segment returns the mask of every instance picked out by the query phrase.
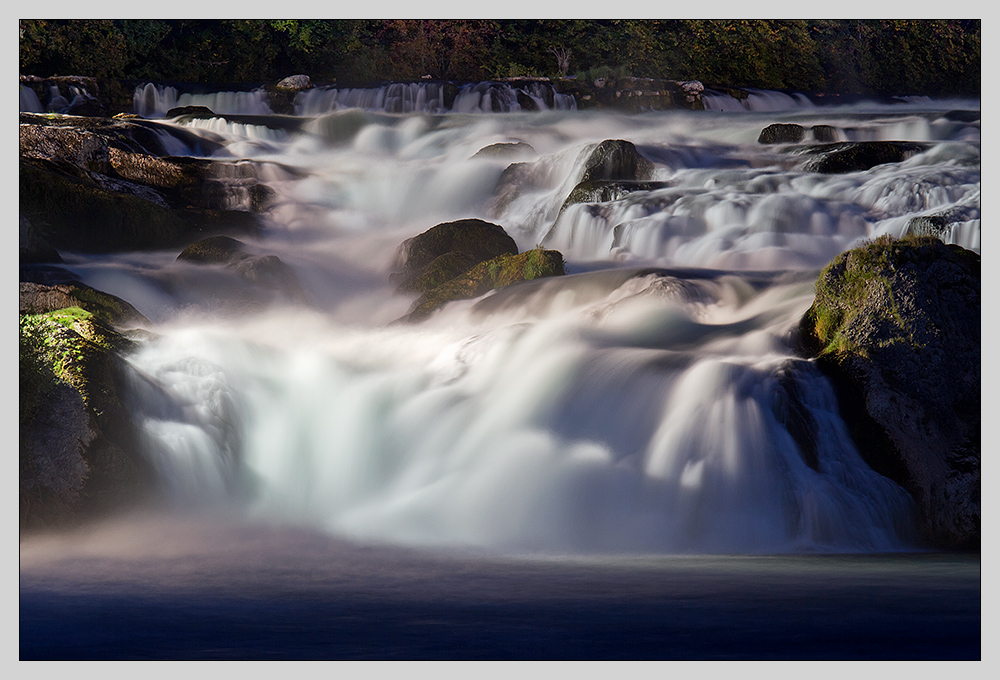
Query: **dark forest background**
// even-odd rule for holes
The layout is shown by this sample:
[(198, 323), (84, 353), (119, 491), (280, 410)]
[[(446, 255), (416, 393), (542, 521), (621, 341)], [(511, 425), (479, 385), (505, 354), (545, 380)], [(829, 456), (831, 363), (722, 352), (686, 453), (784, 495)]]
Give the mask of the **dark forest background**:
[(980, 20), (246, 20), (127, 19), (123, 20), (20, 20), (20, 74), (37, 76), (80, 75), (98, 78), (205, 83), (267, 83), (295, 73), (308, 74), (315, 83), (350, 85), (431, 78), (462, 81), (525, 77), (575, 76), (582, 79), (636, 77), (700, 81), (710, 87), (751, 87), (819, 93), (866, 94), (980, 95)]

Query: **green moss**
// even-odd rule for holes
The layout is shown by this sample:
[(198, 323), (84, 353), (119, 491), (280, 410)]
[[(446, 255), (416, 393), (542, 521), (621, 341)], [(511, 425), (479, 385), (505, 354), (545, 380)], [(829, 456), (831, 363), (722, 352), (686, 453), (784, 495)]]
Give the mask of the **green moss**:
[[(898, 294), (893, 285), (896, 273), (905, 266), (912, 249), (939, 242), (933, 237), (907, 236), (899, 240), (885, 234), (839, 256), (824, 269), (816, 283), (814, 303), (803, 320), (803, 327), (819, 355), (835, 356), (849, 354), (867, 356), (876, 325), (882, 328), (881, 334), (891, 338), (891, 344), (906, 343), (917, 350), (923, 345), (914, 338), (913, 331), (901, 312)], [(876, 309), (880, 317), (873, 320), (867, 317)], [(859, 332), (859, 328), (866, 328), (867, 332)]]
[(479, 264), (463, 274), (425, 293), (414, 305), (408, 318), (413, 321), (420, 320), (450, 301), (475, 298), (497, 288), (519, 282), (551, 276), (556, 276), (565, 274), (563, 258), (560, 252), (536, 247), (535, 249), (514, 255), (505, 254)]

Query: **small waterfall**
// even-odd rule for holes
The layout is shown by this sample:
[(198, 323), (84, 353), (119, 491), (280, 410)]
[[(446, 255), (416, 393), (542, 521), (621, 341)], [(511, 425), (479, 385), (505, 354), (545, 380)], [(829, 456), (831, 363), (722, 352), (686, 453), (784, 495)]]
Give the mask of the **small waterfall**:
[(316, 88), (298, 93), (295, 102), (295, 115), (306, 116), (315, 116), (322, 115), (341, 108), (353, 108), (390, 113), (439, 113), (445, 111), (444, 88), (440, 83), (394, 83), (384, 86), (369, 88)]
[[(571, 95), (559, 94), (550, 83), (528, 82), (521, 85), (491, 82), (470, 83), (462, 85), (450, 106), (446, 101), (444, 85), (436, 82), (394, 83), (377, 87), (345, 88), (323, 87), (298, 93), (295, 102), (296, 116), (319, 116), (339, 109), (352, 108), (395, 114), (412, 113), (505, 113), (526, 110), (576, 110), (576, 101)], [(530, 106), (523, 106), (519, 97), (531, 102)]]
[(706, 89), (702, 92), (702, 100), (706, 110), (732, 112), (748, 111), (759, 112), (797, 110), (814, 108), (815, 106), (806, 96), (798, 93), (786, 94), (781, 92), (747, 88), (747, 98), (738, 99), (727, 93)]
[(43, 112), (43, 108), (37, 95), (32, 88), (23, 85), (19, 85), (19, 111), (25, 112), (38, 113)]
[(227, 91), (201, 94), (181, 93), (173, 86), (161, 86), (150, 82), (134, 90), (133, 101), (134, 112), (145, 118), (163, 118), (171, 108), (186, 106), (204, 106), (216, 113), (223, 114), (273, 115), (274, 111), (270, 108), (267, 92), (263, 89), (246, 92)]

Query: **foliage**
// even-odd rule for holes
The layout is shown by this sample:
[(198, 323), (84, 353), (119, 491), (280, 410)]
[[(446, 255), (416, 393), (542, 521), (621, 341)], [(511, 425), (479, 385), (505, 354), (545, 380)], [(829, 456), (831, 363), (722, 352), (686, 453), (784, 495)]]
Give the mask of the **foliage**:
[(980, 20), (580, 20), (576, 19), (432, 20), (400, 19), (350, 20), (285, 19), (181, 20), (20, 20), (20, 69), (23, 74), (216, 83), (269, 82), (294, 73), (307, 73), (316, 82), (362, 83), (389, 80), (435, 79), (476, 80), (523, 76), (596, 75), (700, 80), (710, 86), (755, 87), (841, 93), (947, 95), (980, 93)]

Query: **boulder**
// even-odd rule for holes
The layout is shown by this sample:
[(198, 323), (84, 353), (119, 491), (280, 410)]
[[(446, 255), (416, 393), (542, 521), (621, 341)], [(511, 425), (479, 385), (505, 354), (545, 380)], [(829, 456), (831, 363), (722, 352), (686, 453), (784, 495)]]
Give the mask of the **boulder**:
[(822, 124), (818, 125), (813, 125), (810, 129), (812, 137), (816, 142), (828, 143), (829, 142), (837, 142), (839, 137), (839, 133), (837, 128), (833, 126)]
[(652, 176), (653, 164), (648, 160), (640, 155), (632, 142), (621, 140), (604, 140), (590, 150), (584, 152), (586, 156), (582, 163), (582, 173), (579, 182), (602, 180), (646, 180)]
[(305, 294), (300, 282), (292, 269), (276, 255), (253, 255), (244, 243), (236, 239), (222, 235), (216, 235), (199, 241), (186, 247), (178, 256), (176, 260), (207, 264), (223, 265), (246, 281), (260, 287), (282, 292), (291, 298), (297, 300), (304, 300)]
[[(148, 122), (91, 118), (54, 120), (22, 113), (20, 131), (19, 194), (21, 214), (32, 228), (23, 233), (22, 247), (27, 257), (54, 259), (49, 249), (100, 252), (171, 247), (187, 243), (206, 233), (255, 233), (260, 226), (252, 211), (262, 211), (270, 201), (271, 191), (258, 180), (251, 163), (180, 157), (165, 157), (160, 129)], [(192, 142), (195, 151), (202, 142)]]
[(925, 145), (917, 143), (893, 141), (870, 141), (866, 142), (841, 142), (804, 147), (797, 152), (809, 157), (801, 165), (802, 171), (826, 174), (840, 174), (867, 170), (878, 165), (900, 162), (925, 149)]
[(414, 304), (404, 319), (409, 322), (421, 321), (451, 301), (476, 298), (494, 289), (524, 281), (565, 274), (563, 256), (557, 251), (538, 248), (518, 254), (506, 254), (480, 263), (464, 273), (424, 293)]
[(638, 191), (651, 191), (669, 186), (669, 182), (655, 181), (598, 180), (589, 180), (577, 184), (563, 203), (562, 209), (576, 203), (601, 203), (619, 200), (631, 193)]
[(479, 150), (472, 158), (508, 159), (533, 155), (537, 152), (531, 145), (524, 142), (508, 142), (506, 143), (497, 143), (486, 146)]
[(304, 90), (312, 89), (313, 85), (308, 75), (299, 74), (286, 77), (280, 81), (275, 85), (276, 89), (296, 92)]
[(117, 297), (78, 282), (64, 284), (48, 285), (22, 281), (19, 284), (19, 314), (40, 315), (71, 307), (79, 307), (102, 322), (118, 330), (148, 325), (149, 321), (129, 303)]
[[(395, 257), (393, 279), (401, 290), (419, 290), (417, 282), (430, 274), (435, 267), (443, 268), (450, 272), (503, 255), (516, 255), (518, 251), (516, 243), (499, 225), (477, 219), (464, 219), (437, 225), (426, 231), (403, 242), (397, 250)], [(446, 262), (433, 265), (436, 259), (451, 254)]]
[(804, 349), (833, 381), (842, 413), (861, 455), (873, 469), (897, 482), (912, 494), (920, 510), (923, 534), (931, 546), (978, 549), (980, 538), (980, 422), (981, 396), (980, 255), (931, 237), (881, 238), (840, 255), (825, 268), (816, 283), (816, 299), (799, 326)]
[(801, 142), (805, 135), (805, 128), (799, 124), (789, 123), (775, 123), (768, 126), (761, 131), (757, 141), (761, 144), (772, 144), (795, 143)]
[[(19, 319), (19, 499), (21, 528), (28, 528), (75, 523), (140, 500), (155, 488), (155, 475), (149, 463), (140, 456), (138, 431), (122, 403), (130, 369), (123, 357), (134, 345), (104, 320), (105, 313), (93, 314), (77, 305), (38, 313), (21, 313)], [(28, 309), (47, 309), (68, 293), (62, 290), (45, 291), (34, 288), (28, 291)], [(25, 290), (22, 283), (22, 308)]]

